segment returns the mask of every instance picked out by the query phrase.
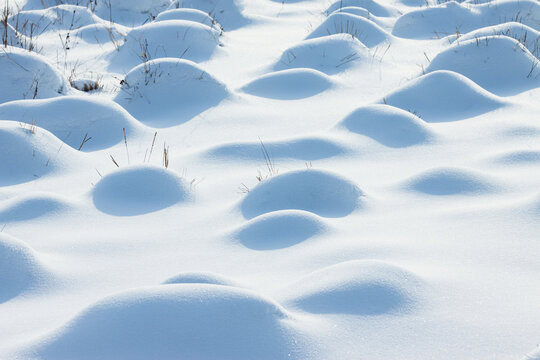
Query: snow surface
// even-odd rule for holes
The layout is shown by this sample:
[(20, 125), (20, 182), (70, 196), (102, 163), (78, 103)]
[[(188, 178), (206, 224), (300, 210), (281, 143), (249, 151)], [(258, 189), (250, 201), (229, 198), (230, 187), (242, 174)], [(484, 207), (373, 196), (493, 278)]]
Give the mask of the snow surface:
[(540, 360), (540, 65), (540, 3), (536, 0), (96, 0), (0, 0), (0, 7), (11, 6), (9, 16), (0, 26), (0, 82), (0, 360), (260, 359), (412, 359)]

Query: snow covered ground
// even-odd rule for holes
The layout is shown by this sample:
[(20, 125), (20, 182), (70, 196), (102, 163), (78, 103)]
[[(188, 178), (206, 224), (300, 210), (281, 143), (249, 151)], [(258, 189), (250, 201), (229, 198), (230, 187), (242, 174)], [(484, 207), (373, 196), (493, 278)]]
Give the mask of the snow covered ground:
[(467, 0), (462, 2), (423, 0), (294, 0), (1, 0), (2, 9), (0, 62), (0, 359), (88, 360), (185, 359), (488, 359), (540, 360), (540, 3), (536, 0)]

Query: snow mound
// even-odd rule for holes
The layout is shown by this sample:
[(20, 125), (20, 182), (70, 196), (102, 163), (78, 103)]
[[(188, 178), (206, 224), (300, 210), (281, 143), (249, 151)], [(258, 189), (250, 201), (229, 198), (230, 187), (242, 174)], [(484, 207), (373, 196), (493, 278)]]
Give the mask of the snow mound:
[(536, 150), (518, 150), (499, 155), (494, 158), (494, 162), (505, 165), (540, 165), (540, 151)]
[(166, 9), (170, 5), (171, 1), (169, 0), (140, 0), (136, 1), (130, 0), (115, 0), (113, 1), (96, 1), (95, 10), (96, 14), (103, 19), (124, 25), (129, 26), (139, 25), (151, 20), (160, 12)]
[(324, 232), (326, 227), (323, 221), (317, 216), (309, 212), (294, 210), (283, 210), (262, 215), (255, 218), (250, 221), (235, 232), (234, 237), (247, 247), (254, 250), (271, 250), (284, 248), (292, 246), (320, 233)]
[(220, 24), (224, 26), (225, 30), (234, 30), (248, 23), (247, 19), (243, 16), (242, 11), (243, 8), (240, 0), (174, 0), (170, 6), (170, 8), (192, 8), (197, 9), (207, 14)]
[(463, 75), (449, 71), (434, 71), (418, 78), (401, 88), (387, 95), (381, 102), (409, 111), (427, 122), (441, 122), (465, 119), (491, 111), (504, 105), (503, 100), (490, 93)]
[(14, 199), (8, 200), (0, 203), (0, 223), (5, 223), (19, 221), (26, 221), (45, 216), (51, 216), (56, 215), (69, 209), (71, 206), (68, 201), (56, 195), (45, 193), (36, 193), (34, 194), (21, 196)]
[[(516, 22), (509, 22), (507, 23), (486, 27), (470, 32), (459, 37), (459, 42), (462, 42), (470, 40), (474, 40), (492, 36), (506, 36), (514, 39), (518, 41), (528, 49), (536, 58), (540, 58), (540, 48), (539, 44), (540, 32), (526, 25)], [(486, 42), (486, 38), (481, 40)]]
[(357, 39), (348, 35), (342, 34), (335, 34), (304, 41), (288, 49), (284, 52), (279, 60), (274, 66), (274, 70), (282, 70), (292, 68), (311, 68), (322, 72), (331, 75), (341, 72), (359, 63), (363, 63), (369, 59), (369, 49)]
[(244, 216), (249, 219), (265, 213), (279, 210), (292, 209), (309, 211), (324, 217), (344, 217), (359, 207), (360, 203), (360, 198), (363, 194), (356, 184), (336, 174), (326, 171), (309, 169), (307, 170), (293, 171), (273, 177), (259, 184), (248, 193), (241, 204), (241, 209)]
[(235, 282), (221, 275), (215, 273), (209, 272), (186, 272), (177, 275), (166, 280), (163, 284), (206, 284), (217, 285), (230, 286), (234, 287), (237, 286)]
[(0, 304), (5, 302), (43, 281), (46, 276), (46, 271), (38, 259), (37, 255), (32, 249), (22, 242), (6, 234), (0, 233)]
[(65, 4), (42, 9), (30, 10), (25, 10), (17, 12), (8, 19), (9, 23), (20, 31), (19, 32), (29, 37), (31, 32), (34, 38), (47, 32), (71, 31), (90, 24), (101, 23), (101, 19), (93, 14), (90, 9), (84, 6), (80, 6)]
[(107, 24), (99, 23), (87, 25), (73, 31), (73, 36), (89, 44), (94, 44), (101, 45), (110, 42), (114, 41), (114, 43), (118, 45), (122, 43), (124, 38), (124, 34), (118, 30), (114, 24), (105, 23)]
[(362, 7), (350, 6), (346, 7), (343, 7), (336, 10), (333, 12), (339, 12), (348, 13), (354, 15), (360, 16), (371, 20), (371, 15), (369, 11)]
[(466, 169), (454, 168), (435, 168), (427, 171), (415, 177), (408, 182), (406, 187), (411, 190), (431, 195), (441, 196), (450, 195), (472, 195), (485, 193), (490, 191), (493, 187), (489, 180), (484, 176)]
[[(320, 138), (303, 138), (272, 142), (264, 142), (264, 147), (267, 151), (271, 159), (280, 159), (287, 158), (308, 161), (323, 159), (343, 154), (347, 151), (340, 143)], [(236, 142), (218, 146), (207, 151), (206, 156), (210, 158), (229, 158), (251, 160), (264, 160), (263, 148), (260, 142), (250, 142), (242, 143)]]
[(380, 3), (374, 0), (336, 0), (333, 4), (329, 6), (325, 12), (327, 16), (331, 14), (344, 8), (362, 8), (368, 11), (372, 14), (379, 17), (389, 17), (394, 15), (397, 13), (396, 10), (390, 7), (381, 5)]
[(388, 41), (390, 37), (381, 27), (372, 21), (363, 17), (354, 15), (347, 13), (333, 13), (324, 22), (311, 32), (307, 39), (313, 39), (339, 33), (348, 34), (357, 39), (368, 47), (373, 47), (385, 41)]
[(21, 126), (18, 122), (0, 120), (0, 186), (5, 186), (18, 184), (34, 180), (46, 175), (56, 172), (73, 164), (81, 162), (77, 156), (77, 152), (68, 147), (64, 148), (62, 142), (46, 130), (30, 125)]
[(43, 359), (126, 359), (135, 360), (152, 359), (282, 359), (301, 358), (301, 340), (292, 326), (294, 321), (279, 304), (252, 291), (233, 287), (203, 284), (179, 284), (137, 289), (104, 299), (85, 310), (53, 335), (49, 341), (33, 350)]
[(461, 4), (455, 1), (449, 1), (434, 7), (420, 9), (406, 13), (397, 19), (393, 29), (392, 34), (400, 37), (422, 39), (443, 37), (457, 33), (464, 34), (480, 28), (517, 20), (521, 23), (537, 29), (540, 23), (540, 5), (537, 1), (531, 0), (518, 1), (514, 0), (497, 0), (477, 5)]
[(133, 67), (149, 60), (163, 58), (181, 58), (197, 62), (203, 61), (209, 59), (214, 52), (219, 43), (220, 32), (215, 29), (197, 22), (182, 20), (168, 20), (166, 21), (154, 22), (135, 28), (128, 33), (126, 42), (121, 46), (118, 52), (114, 52), (111, 61), (112, 68), (124, 71), (128, 71)]
[(514, 39), (506, 36), (491, 36), (478, 39), (465, 41), (458, 41), (452, 46), (437, 55), (431, 62), (426, 71), (449, 70), (462, 74), (496, 95), (511, 95), (540, 86), (540, 70), (537, 66), (539, 61), (524, 46)]
[(477, 16), (465, 6), (455, 1), (450, 1), (437, 6), (415, 10), (406, 13), (397, 19), (392, 31), (392, 35), (405, 38), (427, 39), (431, 38), (442, 37), (453, 34), (457, 31), (464, 33), (471, 31), (477, 28)]
[(17, 48), (8, 46), (0, 52), (0, 76), (3, 84), (9, 84), (9, 86), (0, 86), (0, 103), (14, 100), (25, 99), (41, 99), (54, 97), (65, 94), (69, 86), (66, 80), (59, 71), (54, 68), (43, 56)]
[[(42, 100), (21, 100), (0, 104), (0, 119), (10, 119), (29, 124), (34, 124), (49, 131), (73, 148), (85, 151), (94, 151), (110, 147), (123, 140), (123, 129), (125, 129), (128, 138), (142, 127), (129, 113), (116, 103), (110, 100), (84, 96), (67, 96)], [(86, 135), (86, 142), (80, 147)]]
[(202, 11), (197, 9), (185, 8), (180, 8), (176, 9), (172, 9), (162, 12), (157, 16), (155, 20), (156, 22), (170, 20), (185, 20), (194, 22), (198, 22), (207, 26), (212, 27), (217, 26), (215, 27), (219, 28), (219, 24), (216, 24), (215, 20), (206, 13)]
[(428, 142), (432, 136), (425, 123), (416, 116), (404, 110), (392, 106), (375, 104), (362, 107), (356, 110), (346, 117), (340, 124), (353, 132), (367, 136), (386, 146), (395, 148), (411, 146)]
[(125, 108), (129, 113), (139, 120), (150, 124), (155, 127), (165, 127), (180, 124), (198, 115), (208, 109), (215, 106), (230, 94), (225, 85), (192, 61), (178, 59), (166, 58), (149, 61), (134, 68), (125, 77), (120, 93), (115, 97), (115, 101)]
[(111, 215), (124, 216), (138, 215), (157, 211), (181, 202), (189, 200), (190, 196), (190, 190), (187, 182), (171, 171), (163, 168), (145, 165), (121, 168), (114, 172), (105, 176), (97, 183), (92, 192), (94, 205), (101, 211)]
[(316, 70), (300, 68), (279, 71), (264, 75), (250, 82), (241, 88), (245, 92), (257, 96), (284, 100), (299, 99), (316, 95), (326, 90), (332, 86), (332, 80), (325, 74)]
[(402, 313), (410, 310), (417, 301), (422, 282), (417, 276), (397, 266), (380, 261), (370, 260), (352, 260), (323, 268), (304, 277), (291, 285), (286, 296), (286, 303), (312, 313), (333, 314), (351, 314), (367, 316)]

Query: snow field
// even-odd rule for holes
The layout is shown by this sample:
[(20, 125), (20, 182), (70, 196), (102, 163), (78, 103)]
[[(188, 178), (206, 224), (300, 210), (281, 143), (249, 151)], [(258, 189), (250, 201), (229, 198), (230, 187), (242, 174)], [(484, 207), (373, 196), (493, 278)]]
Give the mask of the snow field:
[(540, 152), (538, 42), (540, 26), (540, 5), (534, 0), (420, 2), (416, 0), (271, 1), (209, 0), (70, 1), (14, 0), (4, 29), (9, 43), (0, 45), (0, 334), (0, 359), (397, 359), (537, 359), (540, 316), (538, 219), (540, 214)]

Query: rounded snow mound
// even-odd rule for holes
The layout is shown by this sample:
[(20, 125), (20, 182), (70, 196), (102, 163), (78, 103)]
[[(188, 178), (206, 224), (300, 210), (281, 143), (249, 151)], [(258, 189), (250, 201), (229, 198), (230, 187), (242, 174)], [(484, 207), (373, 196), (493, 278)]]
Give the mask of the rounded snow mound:
[(21, 49), (9, 46), (0, 53), (0, 76), (3, 84), (9, 84), (9, 86), (0, 86), (0, 103), (14, 100), (25, 99), (41, 99), (54, 97), (65, 94), (69, 86), (66, 80), (59, 71), (54, 68), (43, 56)]
[(171, 171), (163, 168), (145, 165), (121, 168), (114, 172), (105, 176), (97, 183), (92, 192), (94, 205), (101, 211), (110, 215), (125, 216), (139, 215), (160, 210), (181, 202), (189, 200), (190, 196), (190, 190), (187, 182)]
[(207, 14), (218, 23), (222, 25), (227, 30), (233, 30), (247, 24), (248, 20), (243, 16), (242, 12), (243, 8), (240, 0), (174, 0), (170, 6), (169, 9), (180, 8), (190, 8), (197, 9)]
[(292, 69), (275, 72), (261, 76), (242, 87), (242, 90), (247, 93), (261, 97), (285, 100), (298, 99), (309, 97), (320, 93), (326, 90), (332, 86), (332, 80), (325, 74), (316, 70), (300, 68), (301, 69)]
[(281, 211), (264, 214), (253, 219), (236, 231), (233, 236), (248, 248), (255, 250), (271, 250), (289, 247), (297, 244), (309, 238), (325, 231), (326, 227), (323, 221), (317, 216), (309, 212), (297, 210), (283, 210)]
[(13, 119), (24, 123), (36, 125), (49, 131), (73, 148), (83, 151), (92, 151), (104, 149), (114, 145), (123, 140), (123, 130), (124, 128), (128, 137), (139, 131), (142, 127), (128, 112), (116, 103), (110, 100), (84, 96), (67, 96), (42, 100), (23, 100), (0, 104), (0, 119)]
[(237, 286), (235, 282), (221, 275), (215, 273), (209, 272), (184, 272), (186, 273), (181, 273), (166, 280), (163, 284), (209, 284), (214, 285), (233, 286), (231, 287)]
[(473, 30), (478, 27), (477, 15), (466, 6), (454, 1), (450, 1), (437, 6), (410, 11), (399, 17), (395, 23), (392, 31), (392, 35), (404, 38), (425, 39), (444, 37), (449, 35), (456, 34), (457, 29), (461, 33), (465, 33)]
[(202, 11), (197, 9), (187, 8), (179, 8), (175, 9), (172, 9), (162, 12), (157, 16), (155, 20), (156, 22), (170, 20), (185, 20), (200, 23), (210, 27), (214, 27), (219, 28), (219, 24), (210, 16), (206, 13)]
[(458, 38), (460, 43), (465, 41), (477, 39), (488, 43), (485, 45), (489, 45), (489, 39), (482, 39), (486, 37), (505, 36), (515, 39), (527, 48), (531, 54), (540, 59), (540, 48), (539, 44), (540, 32), (524, 24), (516, 22), (509, 22), (507, 23), (485, 27), (468, 33), (463, 35)]
[(338, 12), (332, 14), (307, 37), (307, 39), (313, 39), (339, 33), (348, 34), (357, 39), (369, 48), (373, 47), (385, 41), (388, 41), (390, 37), (381, 27), (372, 21), (361, 16), (357, 16), (349, 13)]
[(411, 190), (431, 195), (441, 196), (450, 195), (472, 195), (485, 193), (490, 191), (493, 187), (489, 180), (484, 176), (466, 169), (454, 168), (435, 168), (427, 171), (419, 175), (408, 181), (406, 187)]
[(20, 294), (43, 281), (44, 281), (46, 272), (42, 264), (41, 264), (35, 251), (22, 242), (6, 234), (0, 233), (0, 304), (5, 302)]
[(462, 74), (496, 95), (511, 95), (540, 86), (540, 70), (537, 65), (539, 60), (531, 54), (526, 47), (514, 39), (506, 36), (491, 36), (467, 41), (458, 41), (452, 46), (437, 55), (431, 62), (426, 71), (449, 70)]
[[(272, 142), (265, 142), (264, 147), (268, 153), (271, 159), (281, 159), (285, 158), (309, 161), (323, 159), (343, 154), (347, 151), (342, 145), (336, 142), (321, 138), (301, 138), (288, 140)], [(236, 142), (218, 146), (207, 151), (206, 156), (210, 158), (228, 158), (252, 160), (263, 160), (263, 149), (260, 142), (250, 142), (242, 143)]]
[(540, 164), (540, 150), (518, 150), (499, 155), (492, 160), (496, 163), (506, 165), (536, 165)]
[(361, 16), (368, 19), (372, 20), (372, 17), (370, 13), (367, 9), (360, 7), (353, 6), (349, 6), (347, 7), (343, 7), (336, 10), (333, 12), (339, 12), (348, 13), (354, 15)]
[(114, 100), (137, 119), (150, 124), (155, 127), (165, 127), (180, 124), (198, 115), (208, 109), (215, 106), (230, 94), (226, 86), (195, 63), (186, 60), (166, 58), (149, 61), (134, 68), (125, 77), (121, 90)]
[(73, 32), (73, 36), (89, 44), (95, 44), (100, 45), (108, 43), (114, 41), (118, 45), (123, 43), (124, 34), (120, 32), (115, 24), (105, 23), (96, 23), (83, 26)]
[(330, 314), (351, 314), (369, 316), (408, 312), (418, 300), (422, 282), (417, 276), (397, 266), (385, 262), (372, 260), (352, 260), (323, 268), (306, 276), (289, 286), (289, 290), (285, 295), (286, 303), (308, 312)]
[(166, 9), (170, 4), (172, 0), (140, 0), (136, 1), (130, 0), (115, 0), (113, 1), (96, 1), (95, 12), (100, 18), (124, 25), (129, 26), (142, 24), (154, 18), (157, 14)]
[(336, 0), (333, 4), (329, 6), (325, 12), (327, 16), (331, 14), (344, 8), (362, 8), (368, 11), (372, 14), (379, 17), (389, 17), (394, 15), (397, 13), (395, 9), (385, 6), (381, 5), (380, 2), (373, 0)]
[(496, 1), (488, 1), (482, 4), (461, 4), (455, 1), (449, 1), (437, 6), (415, 10), (407, 13), (398, 18), (394, 26), (392, 34), (399, 37), (420, 39), (441, 38), (449, 35), (464, 34), (481, 28), (500, 24), (517, 19), (523, 24), (538, 29), (540, 22), (540, 4), (534, 0), (515, 1), (511, 0), (498, 0)]
[(401, 88), (387, 95), (381, 102), (411, 112), (427, 122), (439, 122), (459, 120), (479, 115), (496, 109), (504, 105), (504, 101), (481, 87), (463, 75), (449, 71), (434, 71), (418, 78)]
[(126, 42), (121, 46), (118, 52), (114, 52), (111, 61), (111, 68), (123, 71), (128, 71), (135, 66), (145, 62), (149, 60), (163, 58), (181, 58), (197, 62), (208, 60), (216, 50), (220, 40), (220, 35), (219, 31), (206, 25), (197, 22), (182, 20), (168, 20), (166, 21), (154, 22), (135, 28), (128, 33)]
[(324, 217), (343, 217), (352, 212), (360, 206), (360, 198), (364, 193), (351, 181), (333, 173), (325, 171), (308, 169), (308, 170), (293, 171), (273, 177), (259, 184), (249, 192), (241, 204), (241, 210), (244, 216), (249, 219), (265, 213), (279, 210), (292, 209), (308, 211)]
[(45, 216), (52, 216), (68, 210), (71, 206), (67, 200), (56, 195), (45, 193), (34, 193), (36, 194), (26, 195), (0, 203), (0, 223), (5, 223), (19, 221), (26, 221)]
[(46, 342), (33, 349), (42, 359), (129, 359), (133, 360), (160, 359), (273, 359), (301, 358), (302, 341), (293, 327), (295, 322), (279, 304), (252, 291), (234, 287), (203, 284), (177, 284), (132, 290), (105, 299), (91, 306), (58, 331)]
[(34, 180), (51, 173), (54, 173), (73, 164), (80, 163), (80, 158), (74, 150), (68, 147), (64, 148), (62, 142), (53, 135), (47, 131), (29, 124), (22, 125), (11, 121), (2, 120), (0, 123), (0, 186), (5, 186), (18, 184)]
[(375, 104), (365, 106), (356, 110), (346, 117), (341, 123), (342, 126), (353, 132), (367, 136), (386, 146), (395, 148), (411, 146), (428, 142), (432, 136), (425, 123), (416, 116), (407, 111), (392, 106)]
[(293, 68), (311, 68), (322, 72), (331, 75), (341, 72), (357, 64), (361, 64), (369, 59), (369, 49), (357, 39), (348, 35), (342, 34), (331, 35), (303, 41), (299, 44), (288, 49), (284, 52), (279, 60), (274, 66), (274, 70), (283, 70)]
[(32, 33), (33, 37), (46, 33), (67, 30), (71, 31), (87, 25), (104, 22), (100, 18), (96, 16), (85, 6), (78, 6), (70, 4), (64, 4), (55, 6), (33, 10), (25, 10), (17, 12), (8, 19), (9, 23), (18, 29), (23, 34), (28, 36)]

